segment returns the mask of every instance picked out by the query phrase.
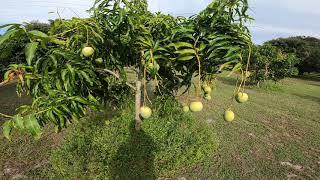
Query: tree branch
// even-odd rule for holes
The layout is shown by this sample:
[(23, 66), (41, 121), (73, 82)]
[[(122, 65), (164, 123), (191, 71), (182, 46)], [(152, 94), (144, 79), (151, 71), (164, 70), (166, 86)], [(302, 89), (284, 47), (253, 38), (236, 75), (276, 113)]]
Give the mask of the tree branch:
[[(120, 80), (121, 80), (120, 76), (114, 72), (108, 69), (98, 69), (97, 71), (100, 73), (104, 74), (107, 73), (114, 76), (115, 77)], [(133, 85), (127, 82), (126, 81), (126, 85), (135, 91), (136, 89)]]
[(12, 118), (13, 116), (8, 115), (1, 113), (0, 112), (0, 116), (2, 116), (6, 118)]
[(4, 86), (10, 81), (6, 80), (0, 83), (0, 87)]

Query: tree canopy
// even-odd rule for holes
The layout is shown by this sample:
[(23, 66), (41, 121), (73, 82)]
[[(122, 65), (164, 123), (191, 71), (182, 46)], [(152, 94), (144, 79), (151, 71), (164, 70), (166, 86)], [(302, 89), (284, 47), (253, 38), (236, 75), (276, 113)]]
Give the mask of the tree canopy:
[(311, 37), (297, 36), (299, 37), (281, 38), (265, 42), (271, 44), (281, 49), (283, 52), (288, 53), (295, 53), (297, 57), (301, 60), (299, 64), (297, 66), (299, 70), (299, 73), (302, 74), (305, 72), (320, 72), (320, 39), (314, 38), (315, 37)]
[[(127, 70), (131, 69), (137, 73), (137, 82), (144, 81), (143, 105), (147, 104), (146, 82), (152, 80), (156, 82), (158, 94), (168, 94), (175, 95), (182, 86), (191, 87), (194, 77), (198, 78), (196, 98), (200, 99), (201, 84), (209, 79), (226, 63), (239, 63), (245, 65), (247, 61), (241, 57), (247, 55), (252, 43), (250, 32), (244, 24), (252, 18), (247, 14), (248, 6), (247, 0), (216, 0), (209, 4), (207, 8), (191, 18), (175, 17), (159, 13), (152, 13), (147, 10), (147, 1), (135, 0), (96, 0), (94, 5), (91, 9), (92, 16), (88, 18), (56, 19), (47, 33), (40, 30), (29, 30), (25, 24), (9, 24), (1, 27), (9, 27), (9, 29), (0, 39), (1, 46), (11, 42), (14, 38), (27, 37), (28, 41), (24, 54), (26, 60), (18, 64), (11, 64), (5, 75), (5, 83), (14, 79), (19, 79), (17, 90), (19, 94), (25, 90), (33, 99), (32, 104), (20, 107), (18, 113), (4, 124), (4, 134), (9, 138), (10, 133), (13, 128), (30, 131), (35, 137), (39, 138), (41, 134), (41, 127), (50, 122), (54, 124), (58, 131), (84, 116), (88, 109), (96, 110), (99, 105), (104, 102), (110, 102), (119, 103), (124, 95), (137, 90), (127, 81)], [(94, 48), (94, 53), (87, 56), (83, 51), (83, 47)]]

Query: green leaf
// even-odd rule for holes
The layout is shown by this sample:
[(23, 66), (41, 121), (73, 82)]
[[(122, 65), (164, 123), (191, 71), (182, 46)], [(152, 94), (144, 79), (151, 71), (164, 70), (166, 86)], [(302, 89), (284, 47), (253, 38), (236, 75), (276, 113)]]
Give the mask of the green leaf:
[(15, 127), (16, 128), (20, 130), (24, 129), (24, 125), (23, 118), (20, 114), (18, 114), (14, 116), (13, 119), (13, 120)]
[(232, 70), (228, 75), (229, 76), (230, 76), (236, 72), (240, 70), (241, 70), (242, 64), (240, 61), (238, 64), (236, 64)]
[(94, 96), (90, 94), (88, 97), (88, 98), (91, 102), (98, 103), (98, 101)]
[(5, 122), (2, 127), (3, 129), (3, 133), (4, 137), (8, 139), (9, 140), (10, 140), (10, 136), (13, 126), (13, 122), (10, 120), (9, 120)]
[(34, 30), (30, 31), (28, 33), (34, 36), (36, 36), (40, 38), (46, 38), (50, 37), (46, 34), (40, 31)]
[(29, 115), (24, 118), (25, 119), (24, 124), (25, 127), (31, 134), (35, 139), (39, 139), (41, 136), (41, 127), (36, 118), (34, 115)]
[(63, 110), (69, 114), (70, 116), (72, 113), (70, 110), (67, 106), (68, 105), (62, 104), (61, 106)]
[(98, 33), (95, 31), (94, 30), (92, 27), (90, 27), (91, 31), (96, 38), (101, 39), (99, 40), (103, 43), (104, 42), (104, 38)]
[(201, 43), (200, 48), (199, 50), (202, 51), (206, 48), (206, 45), (203, 43)]
[(68, 70), (71, 74), (72, 81), (75, 81), (75, 70), (69, 63), (67, 64), (66, 65)]
[(0, 46), (6, 41), (13, 37), (13, 35), (14, 37), (16, 33), (19, 32), (19, 29), (15, 29), (13, 30), (7, 31), (4, 35), (0, 36)]
[(182, 47), (186, 47), (193, 48), (193, 45), (189, 43), (185, 42), (175, 42), (177, 43), (172, 43), (168, 46), (172, 46), (176, 48), (177, 49), (181, 48)]
[(81, 70), (79, 71), (81, 75), (81, 76), (85, 78), (85, 80), (91, 85), (89, 86), (93, 86), (93, 84), (94, 84), (92, 80), (87, 73)]
[(23, 105), (19, 107), (19, 109), (18, 107), (16, 111), (20, 113), (21, 114), (23, 114), (27, 112), (28, 110), (29, 112), (30, 106), (28, 105)]
[(28, 43), (26, 46), (25, 50), (26, 60), (28, 65), (31, 65), (33, 58), (34, 60), (35, 54), (36, 53), (39, 43), (37, 42), (30, 42), (32, 43)]
[(177, 53), (181, 55), (193, 54), (197, 54), (195, 50), (193, 49), (182, 49), (184, 50), (179, 50), (174, 53)]
[(139, 44), (143, 46), (148, 48), (152, 48), (153, 47), (152, 42), (152, 40), (151, 40), (146, 37), (139, 36), (137, 39)]
[(50, 40), (51, 42), (56, 44), (59, 45), (65, 45), (66, 43), (66, 41), (61, 40), (54, 38), (50, 38)]
[(176, 58), (180, 61), (187, 61), (192, 59), (196, 56), (184, 56)]
[(19, 26), (21, 24), (10, 23), (12, 24), (8, 24), (2, 25), (1, 24), (0, 29), (11, 26)]
[(49, 59), (50, 57), (52, 64), (53, 62), (54, 67), (57, 68), (58, 66), (58, 62), (56, 58), (52, 53), (50, 56), (49, 54)]
[(228, 66), (233, 63), (237, 62), (235, 59), (234, 61), (230, 61), (225, 63), (221, 65), (220, 64), (219, 71), (221, 71)]
[(74, 98), (74, 100), (83, 104), (90, 104), (83, 98), (78, 96)]
[(14, 72), (13, 70), (9, 70), (5, 72), (7, 73), (4, 74), (4, 80), (8, 80), (9, 79), (9, 75)]

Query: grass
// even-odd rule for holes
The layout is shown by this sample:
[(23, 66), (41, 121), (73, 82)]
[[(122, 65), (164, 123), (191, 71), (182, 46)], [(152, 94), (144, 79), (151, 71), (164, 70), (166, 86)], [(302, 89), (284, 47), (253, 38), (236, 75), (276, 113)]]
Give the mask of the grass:
[(245, 104), (234, 104), (234, 110), (236, 114), (236, 121), (230, 124), (222, 120), (221, 115), (226, 108), (228, 108), (230, 103), (226, 101), (232, 93), (233, 87), (230, 85), (235, 79), (223, 77), (218, 85), (218, 90), (214, 94), (214, 100), (205, 105), (206, 109), (204, 113), (199, 114), (199, 119), (211, 119), (213, 127), (219, 135), (220, 147), (211, 164), (206, 168), (195, 169), (192, 176), (214, 179), (281, 179), (295, 177), (305, 179), (314, 179), (320, 177), (320, 134), (318, 133), (320, 129), (320, 116), (319, 112), (320, 108), (320, 82), (297, 79), (287, 79), (274, 86), (278, 87), (270, 90), (251, 88), (247, 90), (251, 100)]
[(90, 121), (85, 121), (67, 138), (67, 142), (60, 148), (52, 153), (51, 159), (52, 165), (52, 177), (56, 178), (63, 177), (69, 179), (73, 179), (79, 177), (86, 179), (155, 179), (155, 177), (171, 177), (179, 173), (184, 169), (188, 169), (195, 166), (201, 162), (207, 161), (212, 155), (217, 148), (216, 136), (206, 122), (197, 121), (191, 114), (187, 114), (183, 112), (179, 104), (173, 98), (162, 98), (154, 101), (153, 106), (154, 113), (152, 117), (143, 121), (142, 130), (138, 132), (134, 130), (134, 107), (133, 102), (129, 100), (114, 117), (105, 123), (105, 119), (103, 115), (99, 117), (90, 116)]
[[(187, 173), (180, 175), (193, 179), (286, 179), (316, 179), (320, 177), (320, 116), (319, 112), (320, 108), (320, 82), (306, 78), (294, 79), (287, 79), (282, 81), (277, 84), (268, 84), (264, 85), (259, 89), (255, 87), (246, 89), (250, 97), (250, 102), (243, 104), (233, 103), (233, 109), (236, 114), (236, 121), (232, 123), (228, 123), (224, 121), (222, 116), (225, 109), (229, 108), (231, 103), (230, 97), (233, 92), (235, 81), (233, 78), (228, 78), (221, 76), (217, 85), (217, 89), (213, 94), (213, 100), (205, 103), (205, 108), (203, 112), (195, 115), (199, 120), (208, 122), (212, 128), (217, 134), (219, 139), (219, 148), (210, 162), (211, 163), (201, 164)], [(64, 134), (57, 135), (51, 134), (48, 127), (47, 137), (35, 142), (25, 137), (20, 137), (10, 144), (0, 134), (0, 179), (1, 177), (1, 170), (10, 166), (21, 174), (31, 177), (37, 172), (35, 167), (42, 162), (47, 159), (49, 151), (58, 146), (63, 138)], [(9, 101), (7, 99), (13, 97), (12, 90), (7, 90), (0, 89), (0, 112), (11, 113), (12, 108), (17, 102), (16, 97)]]

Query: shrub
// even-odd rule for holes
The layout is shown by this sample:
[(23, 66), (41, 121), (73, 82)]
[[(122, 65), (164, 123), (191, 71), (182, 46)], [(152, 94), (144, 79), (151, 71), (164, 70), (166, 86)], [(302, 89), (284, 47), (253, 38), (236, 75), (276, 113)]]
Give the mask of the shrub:
[(52, 153), (51, 159), (52, 167), (52, 171), (56, 176), (60, 176), (66, 178), (83, 178), (83, 177), (100, 179), (104, 178), (119, 179), (153, 179), (156, 177), (165, 177), (172, 176), (199, 163), (203, 162), (211, 156), (217, 147), (217, 143), (213, 132), (206, 123), (202, 122), (183, 112), (179, 104), (172, 98), (162, 98), (157, 100), (153, 107), (154, 111), (152, 118), (144, 121), (142, 126), (142, 130), (138, 132), (134, 130), (134, 111), (133, 102), (128, 103), (116, 117), (110, 120), (106, 120), (105, 116), (93, 118), (90, 123), (81, 124), (67, 139), (64, 145), (60, 148)]

